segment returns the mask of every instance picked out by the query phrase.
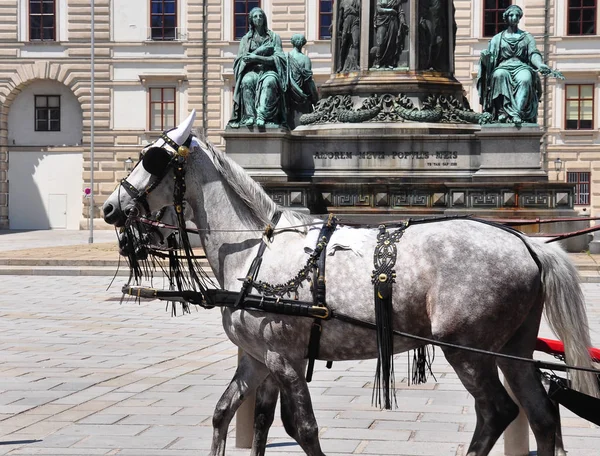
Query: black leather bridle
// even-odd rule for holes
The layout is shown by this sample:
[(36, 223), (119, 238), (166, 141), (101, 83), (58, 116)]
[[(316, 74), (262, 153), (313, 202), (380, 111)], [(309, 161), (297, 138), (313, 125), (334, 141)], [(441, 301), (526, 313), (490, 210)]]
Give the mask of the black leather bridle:
[[(176, 152), (172, 153), (163, 147), (150, 147), (146, 152), (142, 152), (140, 159), (134, 168), (141, 163), (145, 170), (155, 178), (144, 190), (138, 189), (125, 178), (121, 180), (120, 185), (131, 197), (134, 202), (142, 206), (146, 212), (144, 215), (147, 216), (152, 213), (147, 200), (148, 195), (159, 186), (162, 181), (172, 166), (176, 170), (183, 171), (183, 166), (189, 153), (189, 146), (191, 143), (191, 136), (180, 146), (163, 132), (160, 138)], [(178, 174), (183, 175), (184, 173), (176, 173), (176, 187), (183, 185), (183, 192), (179, 189), (175, 189), (176, 199), (181, 194), (181, 201), (175, 202), (181, 204), (185, 190), (185, 184), (183, 179), (177, 179)], [(131, 216), (136, 216), (139, 214), (131, 214)]]

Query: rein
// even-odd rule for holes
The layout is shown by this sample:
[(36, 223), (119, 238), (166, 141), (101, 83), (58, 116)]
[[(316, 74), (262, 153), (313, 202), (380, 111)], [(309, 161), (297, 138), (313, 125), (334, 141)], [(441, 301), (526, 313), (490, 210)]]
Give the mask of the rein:
[[(546, 243), (551, 243), (600, 230), (600, 224), (591, 227), (575, 231), (557, 234), (551, 233), (530, 234), (527, 236), (534, 237), (542, 236), (552, 238), (543, 242)], [(215, 232), (261, 232), (261, 229), (209, 229), (189, 228), (185, 227), (186, 231), (193, 234), (199, 234), (206, 231)], [(418, 219), (407, 219), (410, 224), (426, 223), (428, 221), (437, 221), (449, 219), (469, 219), (474, 220), (471, 215), (463, 215), (459, 216), (448, 216)], [(173, 230), (179, 230), (177, 226), (155, 221), (141, 216), (138, 221), (155, 227)], [(289, 231), (298, 231), (303, 228), (319, 226), (321, 224), (316, 222), (290, 226), (273, 230), (274, 234)], [(354, 223), (338, 219), (338, 226), (347, 226), (357, 228), (376, 228), (378, 225)], [(510, 222), (510, 219), (496, 220), (476, 219), (478, 220), (491, 223), (497, 226), (505, 226), (509, 228), (517, 224)], [(539, 222), (546, 223), (569, 221), (584, 221), (584, 219), (546, 219)], [(385, 226), (399, 226), (408, 221), (388, 221)], [(531, 220), (529, 223), (518, 223), (519, 225), (534, 224)], [(591, 218), (588, 220), (595, 220)]]

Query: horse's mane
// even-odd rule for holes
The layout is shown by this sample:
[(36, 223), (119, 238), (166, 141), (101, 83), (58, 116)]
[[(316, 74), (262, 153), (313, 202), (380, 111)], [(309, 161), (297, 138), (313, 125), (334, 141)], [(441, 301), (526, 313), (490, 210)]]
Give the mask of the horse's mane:
[(269, 225), (272, 213), (278, 208), (289, 221), (296, 221), (300, 224), (309, 224), (314, 221), (314, 217), (310, 215), (291, 210), (281, 208), (269, 197), (260, 184), (250, 177), (246, 171), (238, 164), (206, 139), (201, 140), (196, 138), (200, 147), (205, 149), (212, 155), (214, 164), (216, 169), (222, 176), (231, 189), (237, 194), (249, 209), (253, 220), (257, 226), (263, 227)]

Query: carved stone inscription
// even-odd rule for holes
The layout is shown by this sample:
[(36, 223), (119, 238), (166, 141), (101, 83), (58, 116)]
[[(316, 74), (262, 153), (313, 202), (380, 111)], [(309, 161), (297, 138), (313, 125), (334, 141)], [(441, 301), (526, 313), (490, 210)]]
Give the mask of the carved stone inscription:
[(407, 165), (415, 161), (421, 161), (420, 165), (424, 168), (453, 167), (457, 167), (459, 154), (457, 150), (438, 150), (434, 151), (395, 151), (386, 153), (382, 151), (361, 151), (357, 152), (347, 151), (316, 151), (313, 155), (313, 160), (336, 161), (356, 160), (360, 161), (391, 160), (400, 165)]

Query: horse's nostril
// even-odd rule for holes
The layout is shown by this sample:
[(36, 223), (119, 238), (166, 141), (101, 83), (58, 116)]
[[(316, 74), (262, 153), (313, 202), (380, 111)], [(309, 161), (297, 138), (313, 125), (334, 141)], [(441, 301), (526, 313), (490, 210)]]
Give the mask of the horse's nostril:
[(102, 207), (105, 221), (107, 221), (111, 219), (113, 215), (115, 209), (113, 205), (109, 203), (107, 203)]

